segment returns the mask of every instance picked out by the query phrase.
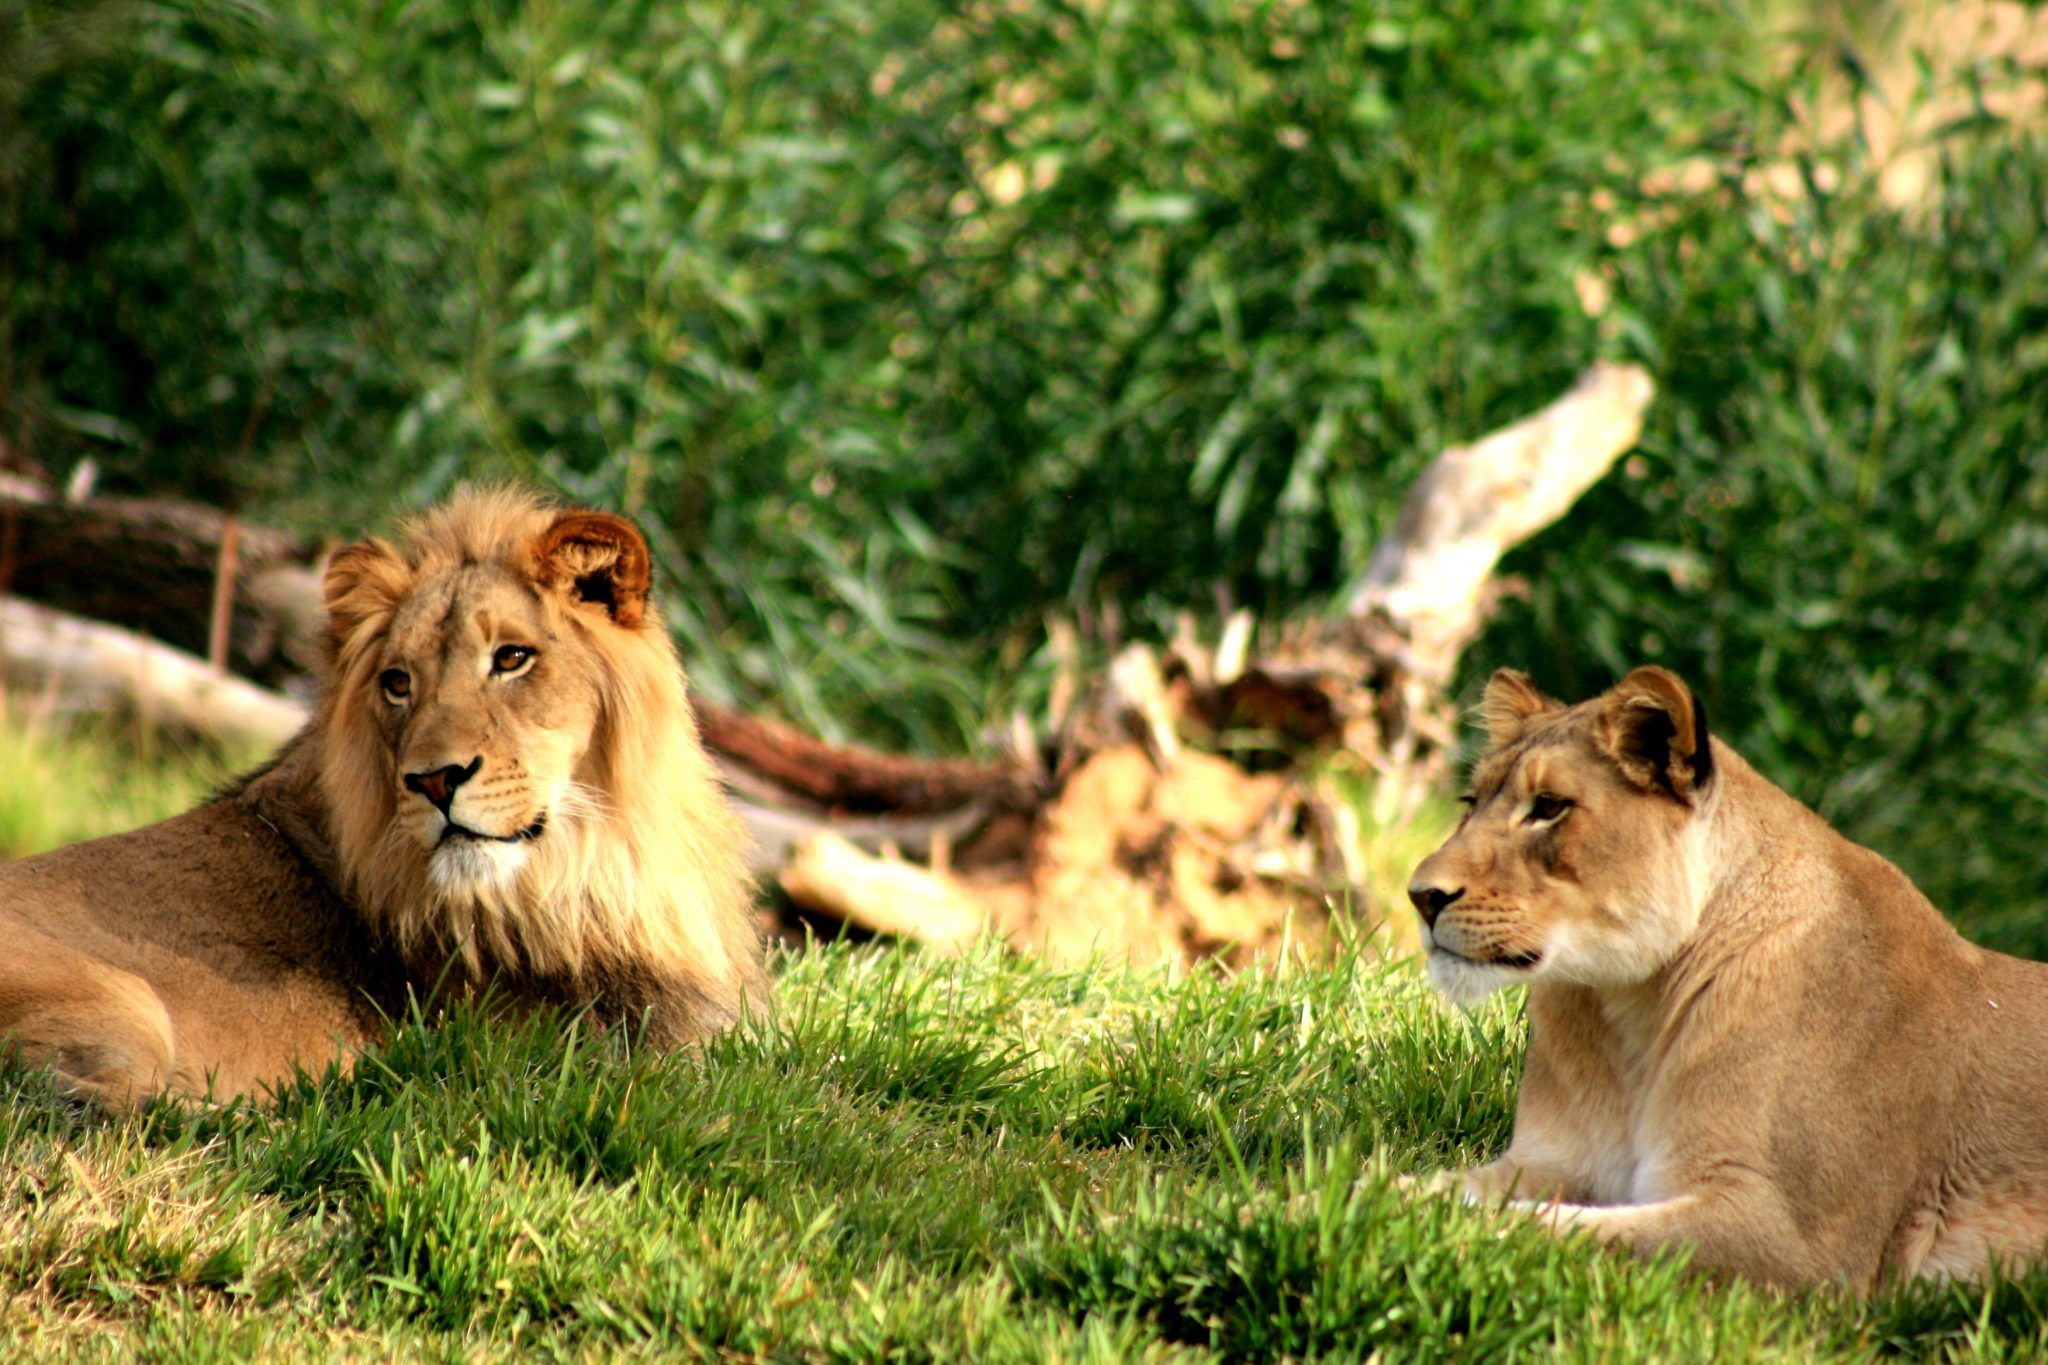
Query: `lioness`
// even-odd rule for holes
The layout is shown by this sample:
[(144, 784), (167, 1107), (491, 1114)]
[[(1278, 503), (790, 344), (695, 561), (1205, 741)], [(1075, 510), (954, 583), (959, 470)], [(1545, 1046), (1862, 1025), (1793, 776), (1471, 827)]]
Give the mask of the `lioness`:
[(329, 669), (313, 720), (265, 766), (207, 805), (154, 826), (0, 867), (0, 1039), (88, 1096), (119, 1107), (161, 1090), (220, 1098), (257, 1090), (371, 1043), (411, 994), (496, 983), (506, 1000), (591, 1005), (601, 1017), (635, 1023), (656, 1046), (683, 1045), (766, 1007), (767, 991), (738, 824), (698, 738), (675, 651), (649, 603), (650, 555), (632, 525), (606, 513), (555, 510), (518, 490), (468, 490), (408, 526), (402, 548), (374, 539), (340, 549), (325, 570)]
[(1642, 667), (1604, 696), (1569, 708), (1545, 698), (1518, 672), (1495, 674), (1481, 708), (1491, 747), (1473, 775), (1466, 816), (1448, 841), (1417, 868), (1408, 892), (1421, 917), (1432, 979), (1453, 1000), (1472, 1002), (1512, 982), (1528, 982), (1529, 1043), (1510, 1146), (1500, 1160), (1449, 1177), (1470, 1199), (1507, 1199), (1646, 1253), (1673, 1242), (1692, 1246), (1694, 1266), (1781, 1285), (1842, 1279), (1863, 1290), (1888, 1277), (1968, 1277), (2048, 1245), (2048, 969), (1966, 943), (1894, 865), (1843, 838), (1709, 734), (1697, 699), (1671, 672)]

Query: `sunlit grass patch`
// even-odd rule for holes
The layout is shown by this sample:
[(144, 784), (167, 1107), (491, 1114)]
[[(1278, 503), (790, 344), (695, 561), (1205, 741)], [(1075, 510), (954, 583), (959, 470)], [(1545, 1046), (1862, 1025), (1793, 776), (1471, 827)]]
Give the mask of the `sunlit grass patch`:
[(411, 1021), (351, 1072), (303, 1078), (266, 1106), (156, 1109), (118, 1121), (86, 1113), (33, 1077), (13, 1076), (0, 1141), (0, 1349), (40, 1355), (149, 1353), (180, 1358), (515, 1357), (844, 1360), (1543, 1358), (1585, 1359), (1862, 1358), (1889, 1351), (1988, 1360), (2039, 1350), (2045, 1279), (2024, 1276), (1989, 1288), (1900, 1289), (1861, 1305), (1828, 1291), (1787, 1296), (1685, 1277), (1678, 1256), (1647, 1264), (1530, 1225), (1392, 1188), (1390, 1173), (1484, 1160), (1506, 1140), (1523, 1025), (1512, 994), (1470, 1014), (1445, 1009), (1411, 966), (1358, 958), (1273, 972), (1056, 970), (989, 951), (954, 961), (876, 945), (811, 949), (782, 963), (779, 1020), (687, 1056), (656, 1056), (555, 1014), (510, 1022), (464, 1008), (434, 1027)]
[[(280, 1202), (250, 1192), (242, 1174), (206, 1141), (163, 1142), (142, 1126), (65, 1120), (68, 1103), (34, 1078), (23, 1078), (29, 1095), (0, 1156), (0, 1292), (13, 1314), (32, 1313), (76, 1323), (132, 1323), (170, 1308), (186, 1310), (261, 1308), (295, 1292), (306, 1274), (308, 1252), (317, 1237), (317, 1223), (288, 1224)], [(35, 1124), (36, 1107), (56, 1121)]]
[[(2047, 1349), (2048, 1275), (2018, 1275), (1984, 1287), (1907, 1287), (1859, 1304), (1831, 1291), (1786, 1295), (1687, 1278), (1678, 1256), (1648, 1264), (1517, 1221), (1394, 1189), (1389, 1174), (1483, 1161), (1507, 1142), (1525, 1023), (1514, 991), (1468, 1013), (1444, 1006), (1411, 961), (1380, 959), (1363, 931), (1339, 934), (1336, 959), (1258, 969), (1051, 967), (984, 946), (957, 960), (884, 944), (821, 946), (783, 956), (776, 1018), (687, 1054), (659, 1056), (570, 1014), (506, 1019), (466, 1006), (433, 1023), (412, 1018), (352, 1067), (299, 1078), (263, 1104), (210, 1109), (161, 1103), (127, 1119), (86, 1112), (36, 1074), (0, 1071), (0, 1356), (43, 1359), (532, 1359), (832, 1360), (1705, 1359), (2033, 1358)], [(1373, 836), (1432, 844), (1441, 832), (1419, 823)], [(60, 771), (47, 734), (20, 740)]]
[(19, 857), (167, 818), (195, 805), (237, 771), (252, 765), (262, 756), (251, 752), (225, 752), (216, 746), (175, 737), (133, 719), (67, 719), (52, 715), (34, 699), (0, 691), (0, 838), (0, 859)]

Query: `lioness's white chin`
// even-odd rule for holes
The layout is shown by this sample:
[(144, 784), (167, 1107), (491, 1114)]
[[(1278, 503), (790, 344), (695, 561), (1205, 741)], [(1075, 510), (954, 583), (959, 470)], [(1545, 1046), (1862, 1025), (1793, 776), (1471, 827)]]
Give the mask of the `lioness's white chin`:
[(526, 865), (529, 855), (529, 841), (510, 842), (497, 840), (457, 837), (442, 841), (429, 856), (429, 871), (437, 886), (445, 893), (501, 892), (512, 884)]
[(1479, 962), (1444, 949), (1432, 946), (1428, 959), (1428, 971), (1432, 984), (1452, 1003), (1462, 1006), (1476, 1005), (1507, 986), (1530, 979), (1537, 965), (1533, 962), (1514, 965)]

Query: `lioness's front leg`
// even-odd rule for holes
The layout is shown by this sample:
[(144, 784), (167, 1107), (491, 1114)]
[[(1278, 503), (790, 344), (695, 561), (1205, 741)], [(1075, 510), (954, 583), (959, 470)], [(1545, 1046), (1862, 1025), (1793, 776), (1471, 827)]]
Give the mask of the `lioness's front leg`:
[(1425, 1193), (1456, 1193), (1470, 1203), (1491, 1205), (1514, 1199), (1528, 1201), (1581, 1199), (1587, 1196), (1581, 1181), (1560, 1167), (1518, 1159), (1511, 1152), (1494, 1161), (1475, 1167), (1442, 1170), (1425, 1175), (1401, 1176), (1398, 1182), (1402, 1188)]
[(1792, 1285), (1824, 1279), (1840, 1258), (1819, 1255), (1793, 1221), (1776, 1190), (1760, 1178), (1707, 1188), (1644, 1204), (1602, 1206), (1521, 1198), (1509, 1201), (1508, 1208), (1530, 1212), (1554, 1229), (1584, 1228), (1603, 1240), (1647, 1256), (1670, 1245), (1691, 1246), (1693, 1267), (1738, 1275), (1755, 1281)]

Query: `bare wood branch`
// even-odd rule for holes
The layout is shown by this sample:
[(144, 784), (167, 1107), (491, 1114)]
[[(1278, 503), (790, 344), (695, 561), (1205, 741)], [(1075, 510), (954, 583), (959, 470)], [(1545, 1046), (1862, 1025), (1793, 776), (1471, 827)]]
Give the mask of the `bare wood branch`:
[(784, 792), (836, 812), (912, 814), (949, 811), (1003, 797), (1021, 785), (1019, 771), (1010, 765), (909, 758), (855, 746), (830, 744), (793, 727), (698, 699), (696, 705), (699, 727), (707, 747), (724, 760), (763, 779)]
[(237, 743), (274, 747), (298, 731), (307, 719), (308, 709), (298, 701), (212, 669), (205, 661), (131, 631), (73, 617), (14, 598), (0, 598), (0, 670), (33, 683), (51, 682), (75, 696), (101, 704), (125, 705), (157, 719)]
[(893, 846), (912, 858), (931, 857), (938, 848), (955, 845), (977, 832), (988, 818), (988, 807), (970, 804), (949, 812), (912, 816), (852, 816), (789, 807), (778, 800), (776, 794), (750, 794), (745, 775), (721, 760), (720, 767), (734, 791), (734, 804), (750, 836), (749, 867), (758, 876), (774, 872), (783, 866), (795, 848), (806, 840), (828, 830), (862, 847)]
[(822, 831), (796, 844), (779, 875), (780, 886), (799, 904), (874, 932), (909, 938), (946, 953), (958, 953), (987, 929), (988, 917), (980, 906), (948, 879), (903, 861), (867, 854), (837, 833)]
[(1406, 635), (1413, 668), (1426, 682), (1447, 684), (1461, 652), (1482, 625), (1489, 581), (1496, 563), (1506, 551), (1556, 520), (1636, 442), (1655, 386), (1641, 367), (1601, 362), (1590, 367), (1563, 397), (1531, 416), (1469, 445), (1445, 449), (1412, 486), (1392, 534), (1376, 550), (1365, 576), (1347, 606), (1353, 618), (1381, 612)]

